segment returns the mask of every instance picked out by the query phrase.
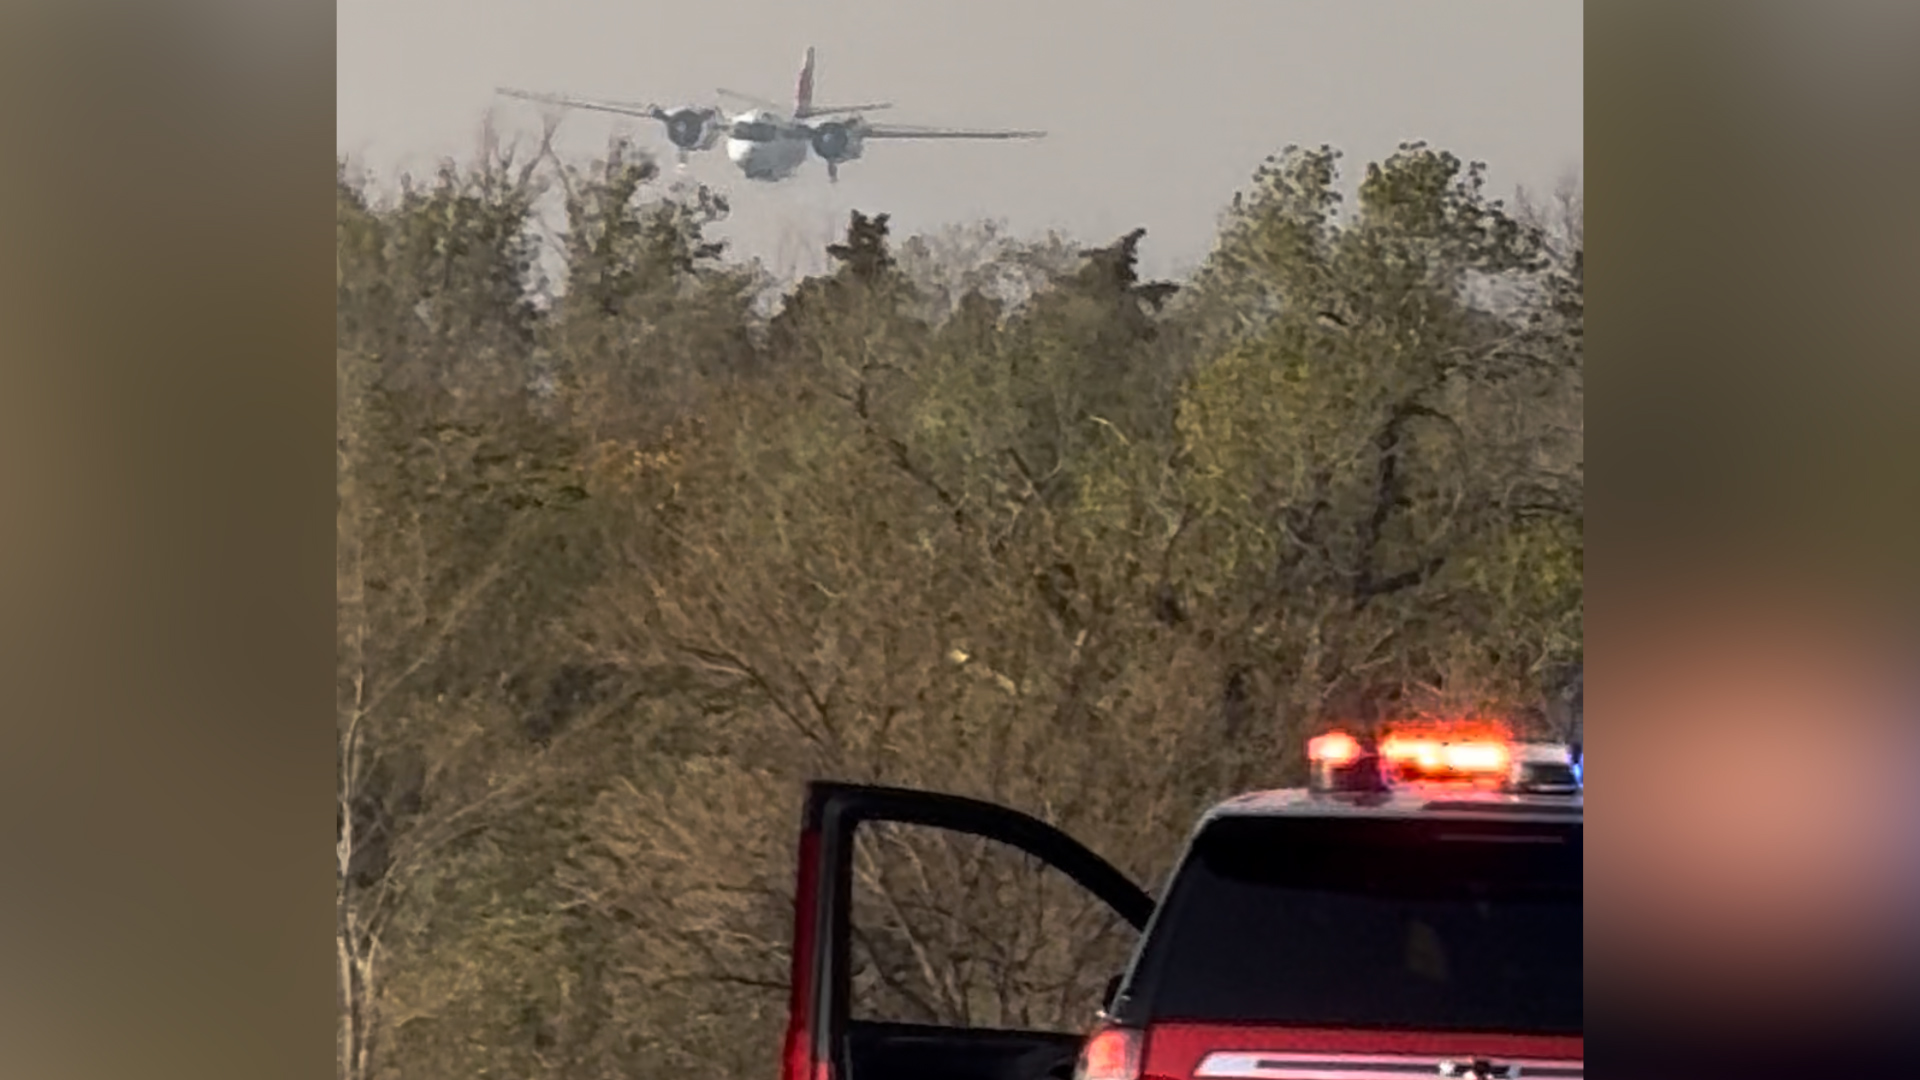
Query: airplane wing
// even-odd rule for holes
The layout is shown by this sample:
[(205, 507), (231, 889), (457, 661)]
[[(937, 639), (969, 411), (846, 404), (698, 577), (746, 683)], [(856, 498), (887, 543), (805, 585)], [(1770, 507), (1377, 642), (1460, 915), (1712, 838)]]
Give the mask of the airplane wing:
[(889, 102), (877, 102), (848, 105), (808, 105), (802, 108), (780, 104), (764, 97), (723, 88), (716, 88), (716, 93), (722, 97), (771, 112), (777, 115), (787, 115), (799, 120), (803, 120), (855, 113), (889, 110), (894, 106)]
[(785, 113), (790, 111), (791, 106), (783, 106), (766, 98), (723, 88), (716, 88), (716, 93), (721, 96), (732, 99), (741, 103), (772, 111), (776, 113)]
[(586, 99), (506, 88), (497, 88), (496, 92), (502, 95), (528, 101), (565, 107), (607, 112), (653, 119), (661, 119), (665, 110), (655, 104)]
[(877, 139), (978, 139), (1001, 140), (1044, 138), (1046, 133), (1039, 131), (948, 128), (901, 125), (870, 125), (863, 125), (863, 133), (866, 138)]
[(807, 107), (801, 119), (888, 110), (894, 107), (891, 102), (874, 102), (854, 105), (815, 105)]

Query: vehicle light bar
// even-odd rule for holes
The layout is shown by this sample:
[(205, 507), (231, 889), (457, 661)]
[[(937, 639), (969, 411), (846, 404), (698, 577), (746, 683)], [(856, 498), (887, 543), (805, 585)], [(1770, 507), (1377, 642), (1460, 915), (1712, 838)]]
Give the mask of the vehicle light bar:
[(1506, 732), (1492, 725), (1471, 723), (1425, 723), (1396, 726), (1382, 738), (1380, 752), (1387, 773), (1398, 782), (1466, 782), (1481, 783), (1503, 781), (1511, 775), (1515, 759), (1514, 746)]
[(1582, 785), (1579, 754), (1566, 744), (1517, 741), (1496, 725), (1458, 722), (1394, 725), (1376, 741), (1336, 730), (1314, 736), (1306, 745), (1313, 790), (1358, 792), (1411, 784), (1464, 784), (1477, 787), (1493, 787), (1517, 793), (1577, 794)]
[(1310, 739), (1307, 747), (1311, 788), (1317, 791), (1357, 793), (1377, 793), (1386, 790), (1377, 752), (1351, 735), (1341, 731), (1332, 731)]
[(1484, 739), (1462, 742), (1395, 734), (1388, 737), (1381, 742), (1381, 755), (1385, 762), (1399, 771), (1434, 776), (1450, 774), (1466, 775), (1503, 775), (1511, 766), (1511, 751), (1505, 742)]
[(1311, 762), (1340, 766), (1350, 764), (1360, 757), (1361, 749), (1357, 740), (1343, 732), (1335, 731), (1318, 736), (1310, 740), (1308, 746), (1308, 755)]
[(1515, 748), (1511, 785), (1515, 791), (1527, 793), (1572, 795), (1580, 792), (1582, 788), (1577, 752), (1565, 743), (1524, 743)]

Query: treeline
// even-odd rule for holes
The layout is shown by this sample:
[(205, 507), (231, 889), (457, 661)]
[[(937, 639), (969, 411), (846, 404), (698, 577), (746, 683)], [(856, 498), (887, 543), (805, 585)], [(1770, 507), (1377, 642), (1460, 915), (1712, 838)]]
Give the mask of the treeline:
[[(1227, 791), (1300, 780), (1303, 735), (1327, 720), (1477, 709), (1532, 726), (1563, 723), (1582, 645), (1582, 283), (1578, 199), (1541, 211), (1489, 199), (1480, 169), (1417, 143), (1366, 170), (1350, 213), (1338, 195), (1337, 152), (1291, 148), (1265, 164), (1224, 215), (1214, 253), (1181, 287), (1137, 277), (1134, 233), (1098, 249), (1021, 242), (981, 227), (899, 242), (884, 217), (853, 216), (829, 274), (800, 282), (769, 315), (766, 275), (710, 238), (726, 204), (710, 192), (662, 190), (653, 161), (620, 149), (588, 168), (493, 154), (377, 201), (342, 171), (338, 191), (340, 957), (343, 1073), (354, 1078), (772, 1076), (783, 1018), (793, 841), (801, 782), (827, 776), (957, 791), (1041, 813), (1147, 881), (1164, 866), (1198, 808)], [(997, 1010), (1028, 1022), (1080, 1024), (1073, 1005), (1037, 1016), (1034, 990), (1101, 981), (1044, 950), (987, 950), (937, 929), (939, 874), (905, 885), (874, 872), (891, 902), (874, 975), (930, 1020)], [(564, 197), (564, 289), (546, 299), (535, 208), (548, 191)], [(1031, 900), (1036, 927), (1061, 914), (1054, 900)]]

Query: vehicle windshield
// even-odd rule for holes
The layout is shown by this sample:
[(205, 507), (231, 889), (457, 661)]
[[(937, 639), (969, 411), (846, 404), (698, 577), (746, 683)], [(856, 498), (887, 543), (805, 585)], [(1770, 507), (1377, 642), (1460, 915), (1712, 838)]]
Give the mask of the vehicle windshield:
[(1139, 1022), (1172, 1021), (1576, 1034), (1582, 1030), (1582, 843), (1580, 823), (1243, 817), (1219, 819), (1203, 830), (1171, 887), (1130, 981), (1121, 1016)]

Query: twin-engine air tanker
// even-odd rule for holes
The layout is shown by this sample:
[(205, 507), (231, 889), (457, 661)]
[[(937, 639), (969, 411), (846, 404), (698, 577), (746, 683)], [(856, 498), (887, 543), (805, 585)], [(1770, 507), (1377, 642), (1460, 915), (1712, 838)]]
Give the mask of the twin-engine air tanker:
[(839, 165), (860, 158), (868, 139), (1035, 139), (1045, 134), (1038, 131), (980, 130), (873, 124), (859, 114), (891, 108), (890, 102), (840, 106), (814, 103), (814, 48), (806, 50), (791, 112), (771, 102), (722, 88), (716, 93), (752, 107), (734, 115), (714, 106), (685, 106), (673, 110), (654, 104), (584, 99), (503, 88), (497, 92), (507, 96), (559, 106), (636, 116), (661, 121), (684, 169), (690, 154), (713, 149), (725, 136), (727, 156), (749, 180), (775, 182), (793, 177), (811, 154), (826, 162), (829, 179), (837, 182)]

